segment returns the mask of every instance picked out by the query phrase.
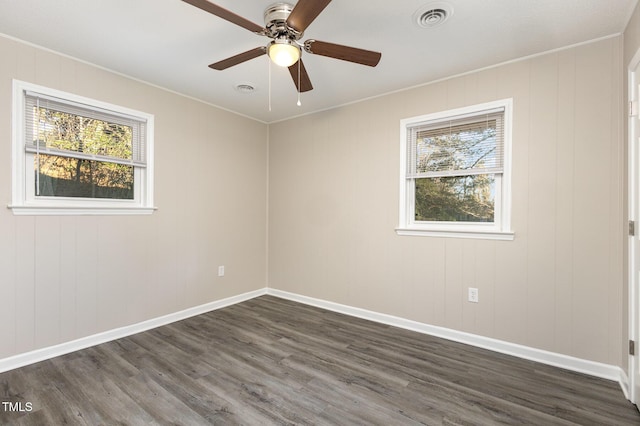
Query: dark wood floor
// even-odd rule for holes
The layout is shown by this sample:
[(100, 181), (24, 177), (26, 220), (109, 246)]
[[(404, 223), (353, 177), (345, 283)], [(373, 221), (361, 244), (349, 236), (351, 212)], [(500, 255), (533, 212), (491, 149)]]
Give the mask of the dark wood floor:
[(14, 412), (0, 406), (0, 424), (31, 425), (144, 425), (259, 424), (474, 425), (519, 424), (542, 425), (640, 425), (640, 413), (625, 399), (618, 384), (524, 360), (271, 297), (263, 296), (240, 304), (19, 369), (0, 374), (0, 401), (32, 406), (32, 411)]

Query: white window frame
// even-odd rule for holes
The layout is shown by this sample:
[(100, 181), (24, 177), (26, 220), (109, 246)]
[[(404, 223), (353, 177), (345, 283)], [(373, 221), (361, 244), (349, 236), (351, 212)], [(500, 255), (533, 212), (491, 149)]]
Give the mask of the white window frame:
[[(15, 215), (128, 215), (151, 214), (155, 209), (153, 204), (154, 174), (153, 162), (154, 116), (150, 114), (34, 84), (18, 80), (13, 80), (12, 129), (12, 201), (9, 207)], [(76, 105), (89, 111), (99, 110), (118, 115), (124, 115), (146, 123), (145, 135), (146, 163), (145, 167), (134, 166), (134, 198), (130, 200), (65, 197), (50, 197), (36, 196), (33, 168), (35, 154), (27, 152), (25, 141), (25, 109), (27, 93), (33, 93)]]
[[(489, 239), (500, 240), (514, 240), (514, 233), (511, 229), (511, 156), (512, 134), (512, 110), (513, 100), (511, 98), (404, 119), (400, 123), (400, 171), (399, 224), (395, 231), (399, 235)], [(407, 162), (409, 145), (408, 136), (410, 128), (420, 125), (466, 116), (481, 115), (485, 112), (499, 108), (504, 109), (504, 169), (502, 175), (496, 174), (495, 178), (496, 192), (495, 197), (494, 222), (488, 223), (453, 222), (445, 221), (419, 222), (415, 220), (415, 178), (407, 178)]]

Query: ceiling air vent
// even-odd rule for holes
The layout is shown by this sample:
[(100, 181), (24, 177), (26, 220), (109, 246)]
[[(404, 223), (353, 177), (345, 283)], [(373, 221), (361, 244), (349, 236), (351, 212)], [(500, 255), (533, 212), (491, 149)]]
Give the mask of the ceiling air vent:
[(255, 91), (255, 87), (251, 84), (247, 83), (242, 83), (235, 86), (234, 85), (235, 90), (240, 93), (245, 94), (250, 94), (254, 92)]
[(432, 28), (442, 24), (453, 15), (453, 8), (448, 3), (442, 2), (437, 2), (435, 3), (430, 3), (423, 6), (414, 13), (414, 18), (419, 27), (424, 28)]

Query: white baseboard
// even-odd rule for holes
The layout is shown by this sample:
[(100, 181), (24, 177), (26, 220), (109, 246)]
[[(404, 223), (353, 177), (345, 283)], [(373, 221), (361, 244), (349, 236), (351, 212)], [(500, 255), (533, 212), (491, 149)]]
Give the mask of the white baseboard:
[(265, 288), (212, 302), (160, 317), (49, 347), (36, 350), (6, 358), (0, 360), (0, 373), (124, 337), (239, 303), (267, 294), (277, 297), (376, 322), (422, 333), (546, 364), (618, 382), (628, 400), (628, 379), (626, 374), (620, 367), (591, 361), (521, 345), (427, 324), (376, 312), (270, 288)]
[(422, 333), (482, 348), (565, 369), (613, 381), (618, 382), (628, 400), (628, 381), (625, 373), (620, 367), (591, 361), (495, 339), (481, 336), (446, 328), (427, 324), (389, 315), (318, 299), (287, 292), (271, 288), (267, 288), (267, 294), (340, 313), (376, 322)]
[(0, 373), (62, 355), (117, 339), (125, 337), (175, 322), (242, 302), (266, 294), (267, 288), (258, 290), (227, 298), (190, 308), (174, 313), (152, 319), (135, 324), (111, 330), (60, 344), (16, 355), (8, 358), (0, 359)]

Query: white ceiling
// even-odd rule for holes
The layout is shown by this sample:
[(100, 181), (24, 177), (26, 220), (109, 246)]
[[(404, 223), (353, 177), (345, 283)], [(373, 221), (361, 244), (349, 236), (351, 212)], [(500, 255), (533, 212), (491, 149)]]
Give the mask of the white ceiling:
[[(0, 0), (0, 33), (32, 43), (266, 122), (271, 122), (356, 101), (522, 57), (622, 32), (638, 0), (444, 0), (455, 11), (446, 23), (428, 30), (418, 26), (412, 15), (426, 5), (444, 3), (430, 0), (333, 0), (307, 30), (302, 40), (312, 38), (382, 52), (381, 64), (373, 68), (306, 53), (302, 56), (315, 90), (302, 94), (302, 106), (296, 106), (297, 93), (288, 70), (271, 66), (271, 108), (269, 112), (269, 60), (264, 56), (222, 71), (211, 70), (206, 65), (265, 44), (270, 40), (178, 0)], [(275, 0), (212, 0), (216, 4), (263, 26), (263, 10)], [(233, 87), (246, 82), (257, 88), (253, 94), (240, 94)]]

